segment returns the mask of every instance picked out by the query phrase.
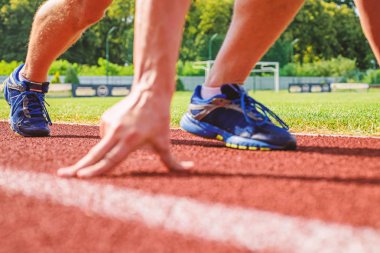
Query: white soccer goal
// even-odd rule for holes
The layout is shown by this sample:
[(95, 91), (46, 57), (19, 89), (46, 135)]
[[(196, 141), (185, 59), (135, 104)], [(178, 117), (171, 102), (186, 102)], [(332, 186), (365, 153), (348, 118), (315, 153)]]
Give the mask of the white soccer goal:
[[(258, 62), (254, 68), (252, 69), (251, 73), (273, 73), (274, 83), (274, 89), (277, 93), (280, 89), (280, 78), (279, 73), (280, 75), (279, 66), (279, 62)], [(198, 61), (193, 63), (193, 68), (197, 69), (201, 69), (205, 71), (205, 78), (207, 77), (211, 68), (214, 63), (215, 62), (210, 60), (208, 61)]]

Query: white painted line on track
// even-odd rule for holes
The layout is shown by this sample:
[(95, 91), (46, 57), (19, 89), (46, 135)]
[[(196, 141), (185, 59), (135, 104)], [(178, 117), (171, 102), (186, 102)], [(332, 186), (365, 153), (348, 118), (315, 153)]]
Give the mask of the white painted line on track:
[(293, 133), (294, 135), (299, 136), (319, 137), (326, 137), (343, 138), (350, 138), (367, 139), (380, 139), (380, 137), (376, 136), (362, 136), (348, 135), (330, 134), (321, 134), (303, 133)]
[(77, 207), (86, 212), (91, 212), (109, 218), (113, 218), (123, 221), (138, 221), (150, 227), (156, 227), (186, 235), (194, 236), (202, 239), (227, 243), (253, 251), (262, 250), (274, 250), (278, 252), (309, 253), (334, 253), (338, 252), (353, 253), (371, 253), (379, 252), (380, 246), (380, 231), (367, 227), (356, 228), (348, 225), (342, 225), (315, 220), (311, 220), (263, 211), (238, 207), (233, 207), (220, 204), (202, 202), (184, 197), (177, 197), (159, 194), (152, 194), (137, 190), (93, 183), (74, 179), (62, 179), (49, 174), (38, 173), (0, 168), (0, 188), (11, 193), (20, 193), (26, 196), (46, 200), (66, 206)]

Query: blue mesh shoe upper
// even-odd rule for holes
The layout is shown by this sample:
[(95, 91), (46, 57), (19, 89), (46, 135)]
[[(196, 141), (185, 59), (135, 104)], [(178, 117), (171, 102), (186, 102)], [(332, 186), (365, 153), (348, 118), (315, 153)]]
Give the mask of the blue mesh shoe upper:
[[(221, 94), (209, 99), (203, 99), (201, 96), (201, 86), (197, 87), (192, 97), (188, 115), (192, 118), (192, 124), (197, 124), (202, 126), (202, 136), (213, 136), (206, 131), (222, 135), (225, 139), (228, 133), (236, 139), (233, 140), (247, 146), (256, 145), (254, 141), (271, 145), (275, 148), (295, 144), (295, 138), (289, 133), (287, 124), (268, 108), (248, 95), (241, 86), (234, 84), (228, 84), (221, 87)], [(188, 127), (185, 122), (183, 128), (191, 132), (194, 127)]]
[(36, 83), (19, 80), (19, 72), (24, 65), (20, 65), (4, 82), (4, 92), (5, 98), (11, 107), (10, 114), (10, 123), (13, 130), (19, 134), (25, 136), (45, 136), (50, 134), (50, 130), (49, 127), (52, 123), (46, 108), (45, 94), (48, 90), (49, 83)]

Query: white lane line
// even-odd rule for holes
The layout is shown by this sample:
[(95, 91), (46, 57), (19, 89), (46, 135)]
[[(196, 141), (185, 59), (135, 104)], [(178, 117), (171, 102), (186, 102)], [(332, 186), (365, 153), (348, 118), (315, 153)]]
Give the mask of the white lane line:
[(91, 212), (109, 218), (113, 218), (123, 221), (138, 221), (150, 227), (156, 227), (185, 235), (189, 235), (212, 241), (227, 243), (254, 251), (261, 250), (274, 250), (280, 252), (307, 253), (334, 253), (338, 252), (353, 253), (366, 253), (379, 252), (380, 246), (380, 231), (367, 227), (356, 228), (348, 225), (342, 225), (321, 221), (295, 217), (258, 210), (197, 201), (189, 198), (172, 196), (160, 194), (150, 194), (142, 191), (108, 185), (102, 185), (74, 179), (63, 179), (47, 174), (0, 168), (0, 188), (11, 193), (20, 193), (26, 196), (46, 200), (66, 206), (77, 207), (86, 212)]
[(348, 135), (330, 134), (322, 134), (304, 133), (292, 133), (297, 136), (315, 137), (326, 137), (343, 138), (349, 138), (366, 139), (380, 139), (380, 137), (378, 136), (362, 136)]

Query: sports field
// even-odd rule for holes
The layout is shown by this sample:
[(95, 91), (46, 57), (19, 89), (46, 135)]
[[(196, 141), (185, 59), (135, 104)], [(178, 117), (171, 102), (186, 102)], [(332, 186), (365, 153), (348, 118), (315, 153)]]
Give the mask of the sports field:
[[(145, 147), (133, 153), (110, 173), (90, 180), (64, 179), (56, 176), (57, 168), (75, 163), (100, 141), (98, 124), (100, 115), (120, 98), (48, 98), (50, 114), (54, 123), (50, 138), (24, 138), (14, 135), (7, 122), (0, 122), (0, 139), (2, 147), (0, 154), (0, 253), (37, 252), (197, 252), (328, 253), (377, 253), (380, 245), (380, 137), (380, 106), (380, 90), (362, 93), (352, 92), (324, 94), (296, 94), (265, 92), (256, 92), (253, 96), (274, 110), (290, 125), (293, 132), (304, 133), (324, 133), (340, 135), (356, 135), (352, 137), (340, 136), (297, 134), (298, 149), (294, 151), (249, 151), (226, 148), (221, 142), (195, 137), (178, 129), (170, 130), (171, 150), (178, 159), (195, 161), (195, 169), (186, 173), (170, 172), (161, 164), (149, 148)], [(172, 127), (177, 129), (180, 118), (187, 108), (191, 92), (177, 92), (172, 107)], [(0, 105), (0, 116), (3, 121), (8, 118), (9, 108), (2, 98)], [(64, 123), (85, 123), (91, 125), (66, 124)]]
[[(293, 132), (310, 133), (337, 134), (369, 136), (380, 136), (380, 90), (372, 90), (369, 92), (351, 92), (329, 93), (301, 94), (290, 94), (286, 92), (275, 93), (270, 91), (261, 91), (251, 94), (254, 98), (268, 106), (282, 118), (287, 122)], [(50, 105), (49, 112), (54, 122), (80, 123), (91, 124), (98, 124), (101, 114), (108, 108), (122, 98), (48, 98), (47, 100)], [(177, 128), (181, 117), (187, 109), (188, 104), (190, 100), (191, 92), (177, 92), (174, 97), (172, 105), (172, 127)], [(4, 120), (8, 118), (9, 111), (8, 106), (3, 99), (0, 102), (0, 118)]]

